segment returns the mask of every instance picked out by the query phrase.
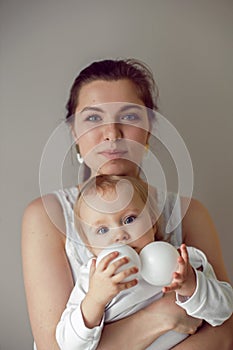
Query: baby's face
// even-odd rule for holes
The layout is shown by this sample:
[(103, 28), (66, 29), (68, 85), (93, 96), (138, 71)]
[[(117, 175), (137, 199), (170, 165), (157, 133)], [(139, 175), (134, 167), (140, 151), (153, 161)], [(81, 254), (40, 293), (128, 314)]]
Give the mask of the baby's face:
[(139, 253), (144, 246), (154, 241), (155, 230), (147, 207), (137, 192), (129, 193), (129, 188), (125, 187), (119, 190), (111, 189), (108, 192), (101, 196), (97, 194), (90, 194), (80, 203), (79, 213), (83, 230), (87, 238), (89, 244), (92, 248), (92, 252), (97, 256), (102, 249), (114, 243), (121, 243), (129, 245)]

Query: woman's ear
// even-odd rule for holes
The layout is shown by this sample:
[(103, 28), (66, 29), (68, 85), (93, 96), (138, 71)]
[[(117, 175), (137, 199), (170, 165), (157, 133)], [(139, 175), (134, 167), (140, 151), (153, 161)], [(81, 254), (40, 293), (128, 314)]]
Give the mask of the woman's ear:
[(74, 125), (70, 125), (70, 130), (73, 138), (76, 144), (78, 144), (78, 140), (77, 135), (73, 126)]

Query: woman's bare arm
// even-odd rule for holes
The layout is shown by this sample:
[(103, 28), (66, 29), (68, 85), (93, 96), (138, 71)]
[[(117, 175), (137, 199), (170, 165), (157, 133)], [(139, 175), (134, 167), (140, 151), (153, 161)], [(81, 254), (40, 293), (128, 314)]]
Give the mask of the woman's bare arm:
[[(206, 255), (209, 261), (212, 265), (215, 271), (217, 278), (220, 280), (229, 282), (223, 259), (221, 248), (217, 232), (212, 220), (206, 208), (199, 202), (195, 200), (192, 200), (189, 208), (183, 220), (183, 227), (184, 243), (190, 246), (193, 246), (202, 250)], [(193, 350), (202, 348), (206, 350), (219, 350), (220, 348), (223, 350), (229, 350), (233, 348), (233, 317), (232, 317), (222, 325), (217, 327), (213, 327), (205, 323), (198, 331), (198, 332), (185, 340), (174, 348), (177, 350)], [(185, 207), (185, 199), (182, 200)]]
[[(182, 225), (183, 229), (183, 240), (186, 245), (193, 246), (203, 251), (206, 255), (208, 260), (213, 267), (217, 277), (220, 280), (229, 281), (226, 270), (223, 257), (220, 243), (218, 234), (212, 219), (208, 211), (198, 200), (192, 199), (188, 210), (186, 214), (183, 219)], [(183, 198), (183, 205), (187, 201)]]
[(173, 350), (198, 350), (202, 349), (209, 350), (233, 350), (233, 316), (223, 324), (217, 327), (213, 327), (204, 322), (203, 326), (198, 330), (198, 332), (194, 334), (173, 348)]
[[(45, 209), (42, 199), (37, 199), (28, 206), (23, 217), (22, 230), (22, 252), (24, 279), (29, 315), (33, 334), (38, 350), (59, 350), (55, 337), (55, 329), (73, 287), (73, 282), (70, 268), (64, 248), (65, 244), (64, 227), (62, 210), (57, 200), (52, 195), (45, 198), (47, 209), (52, 208), (53, 212), (48, 215)], [(55, 225), (49, 217), (53, 216), (55, 221), (59, 217), (60, 222)]]
[(194, 334), (199, 326), (200, 326), (202, 321), (187, 315), (183, 309), (176, 305), (175, 300), (175, 292), (167, 294), (162, 298), (154, 302), (148, 306), (129, 317), (105, 326), (99, 346), (97, 350), (113, 350), (117, 349), (126, 350), (130, 349), (139, 350), (144, 350), (160, 336), (170, 330), (178, 331), (179, 333)]

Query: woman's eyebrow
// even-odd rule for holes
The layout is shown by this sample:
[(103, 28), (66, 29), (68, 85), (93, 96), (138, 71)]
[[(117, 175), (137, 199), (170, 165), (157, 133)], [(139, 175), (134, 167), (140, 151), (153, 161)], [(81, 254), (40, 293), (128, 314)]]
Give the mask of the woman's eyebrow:
[(97, 112), (104, 113), (104, 110), (98, 107), (86, 106), (88, 107), (84, 107), (81, 111), (80, 113), (82, 113), (86, 111), (93, 111)]
[[(131, 109), (136, 109), (142, 111), (146, 107), (135, 104), (128, 104), (121, 107), (118, 112), (124, 112)], [(95, 106), (87, 106), (83, 108), (80, 113), (86, 112), (87, 111), (91, 111), (103, 113), (105, 112), (105, 110), (99, 107)]]
[(143, 106), (142, 106), (135, 104), (128, 104), (126, 105), (125, 105), (119, 109), (119, 112), (124, 112), (130, 109), (136, 109), (141, 111), (146, 108)]

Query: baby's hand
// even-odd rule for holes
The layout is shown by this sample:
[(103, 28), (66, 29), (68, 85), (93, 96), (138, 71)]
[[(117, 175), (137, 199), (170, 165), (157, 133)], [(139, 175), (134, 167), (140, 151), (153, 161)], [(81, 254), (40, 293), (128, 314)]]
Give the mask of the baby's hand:
[(98, 266), (96, 266), (96, 260), (93, 258), (90, 270), (89, 286), (88, 296), (93, 298), (98, 304), (105, 305), (109, 302), (121, 291), (125, 289), (131, 288), (137, 284), (137, 280), (132, 277), (132, 280), (127, 282), (123, 282), (124, 279), (129, 276), (138, 272), (137, 266), (128, 268), (120, 272), (116, 272), (121, 266), (128, 263), (129, 259), (126, 257), (124, 257), (112, 262), (118, 255), (118, 252), (114, 252), (107, 255), (99, 262)]
[(138, 270), (137, 267), (131, 267), (120, 272), (117, 272), (118, 268), (124, 264), (128, 263), (128, 258), (124, 257), (116, 261), (111, 262), (120, 254), (117, 252), (113, 252), (104, 257), (96, 267), (96, 260), (93, 258), (90, 270), (89, 285), (89, 289), (83, 300), (81, 304), (81, 310), (83, 319), (85, 324), (88, 328), (92, 328), (100, 325), (101, 320), (103, 316), (106, 304), (111, 301), (113, 297), (123, 290), (131, 287), (137, 284), (137, 280), (133, 279), (127, 282), (123, 282), (125, 278), (139, 271)]
[(180, 248), (180, 252), (181, 256), (179, 256), (178, 260), (179, 268), (178, 266), (178, 271), (174, 272), (173, 276), (173, 280), (169, 286), (166, 286), (161, 290), (165, 293), (173, 291), (176, 291), (179, 295), (189, 297), (193, 294), (196, 288), (196, 276), (194, 271), (192, 267), (189, 262), (189, 258), (187, 249), (185, 244), (182, 244)]

